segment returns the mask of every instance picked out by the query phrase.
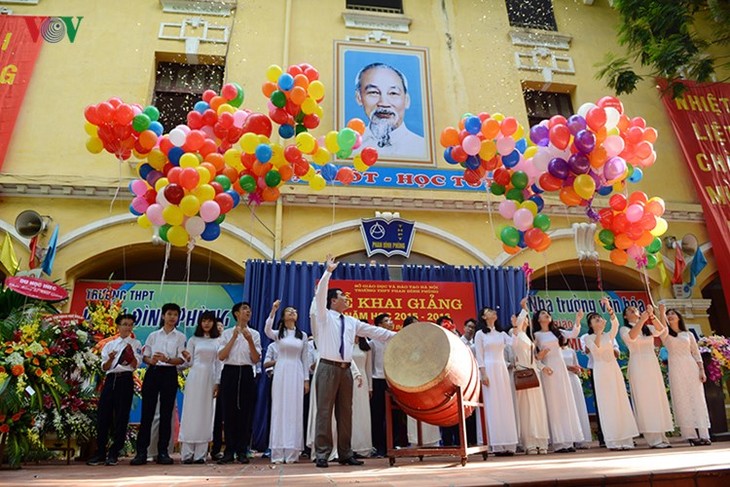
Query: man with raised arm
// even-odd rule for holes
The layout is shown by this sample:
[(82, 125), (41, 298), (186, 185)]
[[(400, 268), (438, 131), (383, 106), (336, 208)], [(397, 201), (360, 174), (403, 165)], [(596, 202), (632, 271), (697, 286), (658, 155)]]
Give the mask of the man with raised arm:
[(316, 466), (322, 468), (328, 467), (328, 458), (333, 448), (332, 431), (332, 417), (333, 407), (337, 421), (337, 433), (338, 441), (337, 450), (339, 463), (345, 465), (362, 465), (363, 462), (354, 458), (351, 446), (353, 377), (350, 371), (350, 364), (352, 360), (352, 346), (356, 335), (367, 337), (380, 341), (386, 341), (396, 334), (392, 331), (369, 325), (353, 317), (342, 314), (349, 308), (349, 300), (340, 288), (328, 289), (329, 279), (338, 265), (332, 256), (327, 255), (327, 268), (319, 282), (315, 294), (314, 313), (317, 333), (315, 335), (320, 356), (319, 366), (315, 376), (317, 395), (317, 412), (315, 426), (315, 436)]

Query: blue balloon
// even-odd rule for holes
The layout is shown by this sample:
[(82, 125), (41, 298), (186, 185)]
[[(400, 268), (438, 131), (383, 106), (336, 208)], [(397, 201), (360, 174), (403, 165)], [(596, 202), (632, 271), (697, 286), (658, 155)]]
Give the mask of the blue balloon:
[(181, 147), (173, 147), (169, 150), (168, 154), (168, 158), (171, 164), (176, 165), (174, 166), (179, 166), (179, 161), (181, 157), (185, 152), (184, 151)]
[[(128, 183), (128, 188), (130, 192), (130, 193), (134, 194), (134, 190), (133, 192), (132, 187), (133, 181), (130, 181), (129, 185)], [(142, 178), (145, 179), (147, 178)]]
[(602, 196), (606, 196), (610, 194), (612, 192), (613, 188), (610, 186), (602, 186), (597, 190), (598, 194)]
[(537, 195), (534, 195), (528, 199), (532, 201), (537, 205), (537, 209), (538, 213), (542, 211), (544, 207), (544, 201), (542, 197)]
[(541, 188), (540, 188), (538, 184), (534, 183), (531, 187), (532, 191), (536, 194), (540, 194), (544, 192), (545, 191)]
[(278, 80), (278, 87), (283, 91), (289, 91), (293, 88), (294, 84), (294, 78), (288, 73), (283, 73)]
[(234, 190), (232, 189), (225, 192), (232, 198), (233, 202), (233, 208), (235, 208), (240, 202), (240, 195)]
[(523, 154), (527, 148), (527, 142), (525, 138), (520, 138), (522, 139), (517, 140), (515, 145), (515, 149), (521, 154)]
[(216, 239), (220, 235), (221, 231), (219, 224), (214, 222), (206, 223), (205, 228), (201, 235), (201, 238), (206, 241), (212, 241)]
[(271, 158), (273, 153), (271, 147), (267, 144), (260, 144), (256, 147), (255, 152), (256, 157), (260, 162), (264, 163), (268, 162)]
[(447, 147), (444, 151), (443, 155), (446, 162), (450, 164), (457, 164), (457, 161), (453, 159), (451, 155), (452, 149), (452, 147)]
[(629, 182), (633, 183), (637, 183), (641, 181), (643, 177), (643, 171), (638, 167), (634, 167), (634, 169), (632, 173), (628, 178)]
[(523, 231), (519, 231), (519, 241), (517, 245), (518, 246), (521, 248), (525, 248), (526, 246), (524, 235), (524, 233)]
[(131, 204), (129, 206), (129, 210), (133, 215), (138, 216), (142, 215), (142, 213), (135, 210)]
[(481, 131), (482, 123), (478, 116), (470, 116), (465, 120), (464, 125), (465, 130), (471, 134), (476, 135)]
[(202, 114), (208, 109), (210, 108), (210, 105), (206, 102), (201, 100), (201, 101), (196, 102), (194, 106), (194, 110)]
[(511, 153), (504, 156), (502, 156), (502, 162), (506, 168), (511, 168), (515, 166), (519, 163), (520, 158), (520, 154), (517, 150), (513, 150)]
[(295, 126), (291, 125), (284, 124), (279, 127), (278, 132), (280, 137), (284, 139), (288, 139), (294, 136), (295, 134)]
[(140, 166), (139, 170), (139, 174), (141, 178), (146, 180), (148, 175), (152, 170), (153, 172), (153, 167), (149, 164), (145, 163)]
[(152, 121), (148, 127), (148, 130), (150, 130), (154, 132), (157, 136), (161, 136), (164, 132), (164, 128), (162, 124), (158, 121)]
[(323, 165), (320, 172), (322, 176), (326, 181), (330, 182), (335, 180), (338, 170), (337, 166), (332, 163), (328, 163)]
[(468, 156), (467, 160), (465, 162), (466, 167), (469, 169), (475, 170), (479, 168), (481, 164), (481, 159), (477, 156)]

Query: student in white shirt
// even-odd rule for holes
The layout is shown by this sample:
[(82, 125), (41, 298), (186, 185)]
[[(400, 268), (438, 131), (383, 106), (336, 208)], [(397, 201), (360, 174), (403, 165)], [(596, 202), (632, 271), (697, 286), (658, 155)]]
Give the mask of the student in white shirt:
[[(133, 396), (133, 372), (141, 362), (141, 343), (131, 336), (135, 320), (132, 314), (119, 314), (115, 320), (119, 335), (104, 346), (101, 353), (102, 361), (102, 369), (106, 373), (104, 383), (97, 407), (97, 440), (98, 450), (96, 455), (87, 461), (87, 465), (117, 465), (119, 453), (124, 446)], [(109, 432), (113, 425), (113, 444), (107, 455), (107, 445)]]
[(143, 348), (143, 362), (148, 365), (142, 388), (142, 417), (136, 445), (136, 456), (131, 460), (130, 465), (143, 465), (147, 463), (147, 452), (150, 441), (151, 429), (158, 401), (160, 405), (160, 421), (157, 458), (155, 463), (167, 465), (174, 463), (168, 452), (168, 447), (171, 435), (171, 420), (178, 388), (177, 373), (177, 366), (183, 364), (182, 352), (185, 348), (185, 335), (176, 329), (180, 317), (181, 307), (174, 303), (166, 303), (162, 308), (163, 323), (160, 329), (149, 335)]

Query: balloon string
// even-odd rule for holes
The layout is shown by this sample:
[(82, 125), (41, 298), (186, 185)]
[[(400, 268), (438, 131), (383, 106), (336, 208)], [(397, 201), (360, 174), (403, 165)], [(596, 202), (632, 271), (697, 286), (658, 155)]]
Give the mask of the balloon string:
[(192, 252), (194, 248), (194, 241), (192, 238), (188, 243), (187, 248), (186, 270), (185, 277), (186, 281), (185, 298), (184, 305), (186, 308), (188, 303), (189, 289), (190, 278), (191, 260)]
[(119, 175), (118, 182), (113, 198), (110, 204), (109, 211), (112, 214), (113, 206), (117, 198), (121, 188), (122, 176), (122, 166), (123, 160), (120, 158), (118, 158)]
[(596, 258), (595, 263), (596, 269), (597, 283), (598, 289), (603, 293), (604, 289), (603, 288), (602, 276), (601, 271), (600, 260)]
[(495, 230), (493, 222), (493, 215), (491, 205), (491, 197), (492, 195), (490, 191), (488, 186), (486, 187), (487, 195), (487, 209), (489, 217), (489, 222), (491, 230), (492, 239), (498, 240)]
[(168, 268), (168, 263), (171, 251), (171, 244), (168, 242), (165, 247), (165, 256), (164, 260), (159, 292), (162, 293), (162, 291), (164, 284), (165, 280), (166, 272)]

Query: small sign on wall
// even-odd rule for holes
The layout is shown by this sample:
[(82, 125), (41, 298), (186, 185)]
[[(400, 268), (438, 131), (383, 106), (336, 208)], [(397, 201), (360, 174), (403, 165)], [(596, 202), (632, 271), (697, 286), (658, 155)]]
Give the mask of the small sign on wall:
[(367, 252), (368, 257), (379, 253), (387, 256), (400, 255), (409, 257), (415, 233), (415, 222), (396, 218), (387, 219), (380, 217), (361, 220), (361, 231)]

